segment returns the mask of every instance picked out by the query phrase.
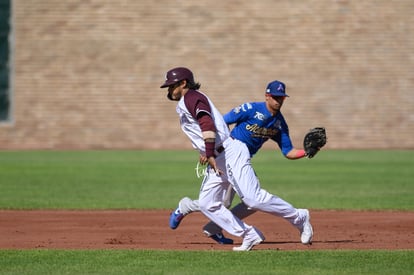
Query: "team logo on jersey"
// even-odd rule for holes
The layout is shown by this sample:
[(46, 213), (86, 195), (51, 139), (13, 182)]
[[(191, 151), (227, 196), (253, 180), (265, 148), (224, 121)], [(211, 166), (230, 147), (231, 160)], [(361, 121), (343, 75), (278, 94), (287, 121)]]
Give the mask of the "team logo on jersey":
[(261, 113), (256, 111), (256, 115), (255, 113), (254, 118), (259, 119), (257, 120), (262, 120), (263, 121), (265, 117), (264, 114)]

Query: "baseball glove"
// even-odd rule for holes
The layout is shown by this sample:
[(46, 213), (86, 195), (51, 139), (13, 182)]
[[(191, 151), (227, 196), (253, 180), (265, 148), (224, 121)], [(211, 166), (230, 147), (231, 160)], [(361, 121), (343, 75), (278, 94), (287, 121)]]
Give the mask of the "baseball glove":
[(316, 127), (312, 129), (305, 135), (304, 140), (304, 149), (308, 158), (313, 158), (324, 145), (326, 144), (327, 140), (326, 132), (324, 127)]

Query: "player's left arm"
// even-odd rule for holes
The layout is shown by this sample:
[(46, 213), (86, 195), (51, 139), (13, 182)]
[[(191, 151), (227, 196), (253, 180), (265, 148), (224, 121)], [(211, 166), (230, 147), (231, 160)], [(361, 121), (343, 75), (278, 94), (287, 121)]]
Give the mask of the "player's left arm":
[(274, 139), (278, 144), (281, 150), (283, 155), (288, 159), (293, 160), (302, 158), (306, 156), (305, 150), (296, 148), (292, 144), (289, 133), (289, 129), (285, 121), (283, 119), (282, 121), (280, 131), (280, 135), (276, 138)]
[[(293, 160), (302, 158), (306, 156), (306, 154), (304, 150), (293, 147), (289, 137), (289, 142), (285, 136), (285, 138), (282, 138), (282, 141), (280, 147), (284, 156), (288, 159)], [(284, 139), (286, 140), (283, 141), (283, 139)]]

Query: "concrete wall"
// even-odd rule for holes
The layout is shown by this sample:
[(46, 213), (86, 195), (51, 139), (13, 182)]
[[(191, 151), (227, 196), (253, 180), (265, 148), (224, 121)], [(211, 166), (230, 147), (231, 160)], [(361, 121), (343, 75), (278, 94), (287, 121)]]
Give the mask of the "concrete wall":
[(275, 79), (285, 82), (290, 96), (282, 110), (288, 122), (294, 144), (301, 148), (302, 138), (308, 129), (314, 126), (326, 126), (329, 137), (327, 148), (351, 149), (368, 148), (414, 148), (414, 0), (312, 0), (306, 1), (278, 0), (237, 1), (233, 0), (199, 0), (195, 1), (149, 0), (35, 0), (13, 0), (12, 118), (10, 122), (0, 124), (0, 149), (89, 149), (97, 148), (124, 149), (191, 148), (190, 143), (180, 130), (174, 102), (166, 100), (166, 90), (159, 89), (167, 69), (178, 66), (186, 66), (192, 69), (204, 92), (208, 93), (222, 113), (243, 102), (263, 100), (266, 84)]

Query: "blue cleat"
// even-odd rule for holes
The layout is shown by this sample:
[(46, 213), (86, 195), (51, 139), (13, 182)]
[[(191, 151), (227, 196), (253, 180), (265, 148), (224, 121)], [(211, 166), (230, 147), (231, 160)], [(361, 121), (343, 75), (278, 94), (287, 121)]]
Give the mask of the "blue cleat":
[(224, 237), (224, 235), (220, 233), (216, 233), (218, 234), (214, 234), (210, 236), (209, 237), (216, 241), (219, 244), (233, 244), (233, 240), (229, 238)]
[(169, 221), (169, 225), (171, 229), (175, 229), (177, 228), (184, 217), (184, 216), (180, 211), (178, 207), (176, 210), (171, 213)]

